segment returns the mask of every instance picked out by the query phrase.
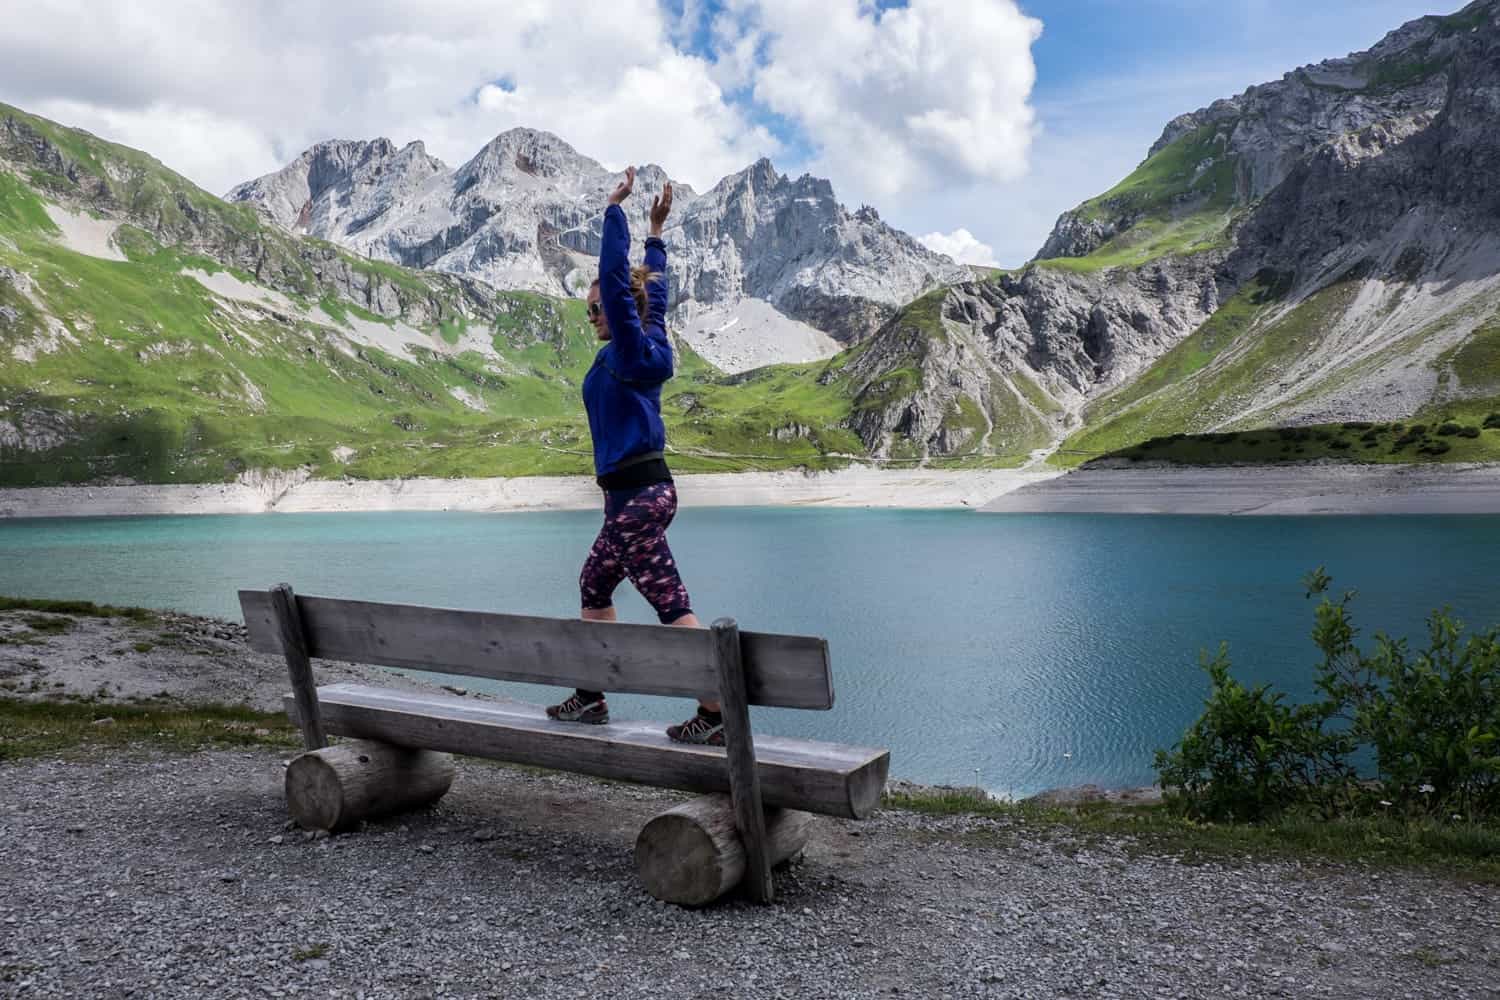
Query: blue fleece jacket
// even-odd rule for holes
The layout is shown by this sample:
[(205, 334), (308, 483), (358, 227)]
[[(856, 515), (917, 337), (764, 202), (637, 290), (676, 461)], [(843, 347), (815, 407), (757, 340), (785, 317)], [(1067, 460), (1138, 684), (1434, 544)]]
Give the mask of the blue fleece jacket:
[(596, 475), (605, 475), (636, 455), (665, 450), (665, 430), (660, 414), (660, 387), (673, 373), (672, 350), (663, 324), (668, 300), (665, 245), (658, 237), (646, 240), (645, 265), (664, 277), (647, 284), (650, 318), (643, 324), (630, 288), (629, 232), (623, 209), (611, 204), (605, 212), (600, 259), (600, 300), (612, 338), (600, 350), (583, 384), (583, 393), (593, 444)]

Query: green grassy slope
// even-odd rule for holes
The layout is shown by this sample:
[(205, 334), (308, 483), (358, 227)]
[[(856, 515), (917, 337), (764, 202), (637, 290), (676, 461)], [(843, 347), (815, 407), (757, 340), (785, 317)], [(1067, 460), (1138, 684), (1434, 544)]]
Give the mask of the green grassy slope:
[[(319, 476), (468, 476), (590, 472), (589, 440), (579, 393), (597, 345), (579, 302), (520, 292), (500, 293), (483, 316), (457, 294), (453, 280), (359, 259), (320, 241), (298, 240), (262, 224), (248, 208), (225, 204), (135, 151), (0, 105), (0, 264), (20, 278), (0, 283), (0, 485), (97, 482), (119, 477), (152, 482), (223, 481), (245, 470), (308, 467)], [(864, 450), (843, 424), (851, 405), (840, 384), (819, 384), (820, 366), (785, 366), (729, 379), (681, 345), (678, 376), (668, 387), (664, 407), (679, 468), (727, 469), (838, 465)], [(102, 260), (66, 249), (46, 211), (45, 202), (129, 222), (114, 236), (127, 261)], [(432, 345), (410, 357), (353, 342), (348, 322), (393, 324), (420, 315)], [(183, 271), (221, 272), (288, 297), (294, 309), (260, 308), (221, 299)], [(342, 270), (361, 282), (384, 282), (417, 311), (382, 317), (325, 276)], [(462, 337), (488, 339), (494, 354), (455, 350)]]
[[(1093, 402), (1084, 412), (1085, 426), (1063, 443), (1053, 463), (1069, 468), (1098, 457), (1165, 460), (1193, 464), (1327, 460), (1383, 463), (1500, 461), (1500, 317), (1491, 319), (1437, 359), (1439, 398), (1406, 420), (1345, 423), (1276, 428), (1228, 419), (1258, 389), (1275, 382), (1285, 367), (1315, 347), (1324, 330), (1337, 321), (1358, 291), (1360, 279), (1352, 275), (1311, 295), (1272, 322), (1266, 321), (1287, 293), (1283, 280), (1264, 271), (1193, 333), (1133, 381)], [(1433, 331), (1424, 328), (1386, 351), (1400, 357)], [(1385, 358), (1381, 353), (1355, 368), (1368, 368)]]
[(1180, 256), (1226, 246), (1235, 211), (1235, 156), (1226, 153), (1218, 137), (1222, 126), (1208, 125), (1184, 135), (1149, 157), (1118, 185), (1074, 210), (1073, 216), (1088, 221), (1123, 223), (1123, 227), (1113, 238), (1084, 257), (1042, 259), (1037, 265), (1087, 272), (1109, 267), (1140, 266), (1165, 256)]

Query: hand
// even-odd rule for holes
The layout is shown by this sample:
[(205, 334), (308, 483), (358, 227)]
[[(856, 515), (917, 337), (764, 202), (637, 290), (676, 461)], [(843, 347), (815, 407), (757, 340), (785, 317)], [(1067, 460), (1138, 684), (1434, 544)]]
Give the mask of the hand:
[(657, 236), (661, 235), (663, 225), (669, 215), (672, 206), (673, 192), (672, 183), (668, 181), (660, 195), (654, 198), (649, 215), (650, 227), (650, 235)]
[(613, 205), (619, 205), (632, 193), (635, 176), (635, 166), (627, 166), (625, 179), (620, 183), (609, 197), (609, 203)]

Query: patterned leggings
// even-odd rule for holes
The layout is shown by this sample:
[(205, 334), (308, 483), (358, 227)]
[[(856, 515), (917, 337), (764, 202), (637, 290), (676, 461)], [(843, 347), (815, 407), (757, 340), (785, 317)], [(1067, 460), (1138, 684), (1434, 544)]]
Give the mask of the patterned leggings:
[(676, 514), (677, 496), (674, 483), (664, 482), (636, 489), (606, 491), (605, 520), (579, 576), (583, 609), (611, 608), (613, 592), (627, 575), (641, 595), (652, 605), (664, 625), (692, 612), (689, 598), (666, 539), (666, 530)]

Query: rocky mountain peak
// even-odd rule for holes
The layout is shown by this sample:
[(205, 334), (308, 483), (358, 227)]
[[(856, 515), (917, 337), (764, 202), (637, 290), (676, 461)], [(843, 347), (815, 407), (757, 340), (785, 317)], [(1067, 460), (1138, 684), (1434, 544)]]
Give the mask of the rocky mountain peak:
[(1086, 256), (1145, 221), (1159, 226), (1197, 214), (1205, 225), (1204, 212), (1224, 213), (1259, 203), (1321, 149), (1343, 143), (1349, 135), (1365, 134), (1373, 141), (1348, 155), (1372, 155), (1388, 143), (1374, 141), (1380, 133), (1399, 139), (1429, 127), (1448, 102), (1453, 66), (1461, 53), (1500, 35), (1500, 0), (1477, 0), (1454, 15), (1421, 17), (1391, 32), (1368, 50), (1294, 69), (1278, 80), (1254, 86), (1170, 121), (1136, 172), (1114, 189), (1062, 215), (1036, 259)]
[[(254, 202), (277, 223), (394, 263), (467, 275), (498, 287), (574, 295), (587, 287), (598, 248), (598, 225), (607, 197), (620, 176), (547, 131), (515, 127), (496, 136), (457, 170), (448, 170), (416, 146), (398, 151), (387, 141), (321, 143), (279, 172), (235, 188), (230, 199)], [(767, 323), (800, 343), (860, 340), (901, 305), (938, 284), (965, 279), (971, 272), (885, 225), (872, 211), (850, 216), (839, 204), (829, 180), (806, 175), (791, 181), (764, 157), (698, 195), (688, 184), (676, 183), (676, 204), (667, 238), (672, 248), (673, 319), (692, 336), (737, 327), (732, 337), (769, 337)], [(661, 165), (639, 165), (635, 197), (624, 205), (638, 239), (645, 233), (645, 212), (670, 177)], [(755, 354), (729, 351), (721, 359)]]
[(515, 127), (499, 134), (458, 170), (457, 176), (461, 184), (489, 178), (522, 176), (554, 178), (572, 174), (602, 173), (603, 169), (597, 162), (583, 156), (561, 138), (549, 132), (525, 127)]
[(327, 212), (318, 212), (320, 202), (353, 202), (356, 192), (368, 192), (361, 200), (373, 205), (387, 205), (424, 184), (428, 179), (447, 170), (446, 164), (428, 154), (422, 142), (412, 142), (398, 149), (392, 141), (384, 137), (373, 140), (324, 140), (313, 145), (280, 171), (237, 186), (224, 199), (251, 203), (270, 221), (291, 230), (323, 237), (334, 225)]
[(725, 176), (711, 189), (708, 194), (726, 197), (736, 194), (748, 194), (752, 196), (772, 191), (785, 180), (768, 157), (763, 157), (739, 172)]

